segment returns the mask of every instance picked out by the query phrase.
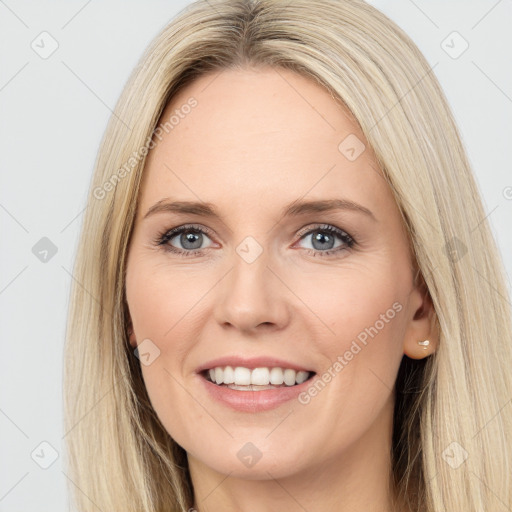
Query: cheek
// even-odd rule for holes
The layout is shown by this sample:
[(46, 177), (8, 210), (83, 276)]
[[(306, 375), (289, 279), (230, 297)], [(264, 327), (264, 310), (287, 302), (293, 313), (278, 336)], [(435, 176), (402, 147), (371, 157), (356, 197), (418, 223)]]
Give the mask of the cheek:
[[(126, 294), (130, 314), (138, 344), (148, 339), (155, 345), (149, 345), (157, 356), (147, 365), (140, 363), (145, 386), (153, 408), (166, 429), (181, 438), (186, 434), (186, 426), (192, 424), (202, 411), (191, 405), (190, 395), (184, 390), (183, 383), (188, 376), (184, 362), (188, 353), (200, 337), (202, 312), (200, 300), (212, 285), (206, 277), (194, 279), (189, 271), (179, 272), (161, 265), (152, 264), (146, 256), (146, 260), (134, 258), (127, 265)], [(180, 415), (171, 414), (171, 410), (180, 410)]]
[(343, 425), (350, 430), (348, 423), (361, 425), (370, 424), (389, 398), (403, 354), (403, 339), (406, 323), (406, 301), (409, 282), (408, 273), (399, 268), (407, 268), (407, 260), (393, 259), (379, 255), (365, 260), (361, 259), (336, 270), (329, 269), (316, 275), (312, 287), (311, 280), (300, 277), (294, 290), (315, 313), (320, 322), (308, 313), (312, 320), (309, 325), (317, 324), (316, 351), (323, 355), (324, 363), (317, 390), (312, 389), (303, 398), (315, 411), (312, 415), (323, 419), (326, 425)]
[(405, 314), (398, 311), (405, 311), (405, 301), (409, 284), (408, 274), (399, 268), (407, 268), (407, 261), (402, 262), (384, 255), (372, 255), (371, 257), (355, 259), (337, 267), (316, 271), (314, 276), (300, 273), (293, 278), (294, 292), (304, 303), (307, 307), (304, 311), (308, 318), (316, 319), (318, 337), (316, 339), (323, 345), (321, 352), (332, 355), (349, 348), (351, 340), (359, 338), (363, 343), (366, 337), (370, 338), (369, 330), (375, 336), (375, 328), (381, 337), (397, 343), (401, 342), (399, 333), (403, 331)]
[(201, 285), (185, 273), (176, 272), (159, 265), (153, 265), (145, 261), (134, 262), (127, 268), (126, 291), (130, 314), (138, 342), (145, 338), (156, 339), (161, 343), (165, 340), (173, 338), (173, 333), (179, 328), (182, 321), (188, 321), (193, 314), (192, 308), (204, 292), (195, 285)]

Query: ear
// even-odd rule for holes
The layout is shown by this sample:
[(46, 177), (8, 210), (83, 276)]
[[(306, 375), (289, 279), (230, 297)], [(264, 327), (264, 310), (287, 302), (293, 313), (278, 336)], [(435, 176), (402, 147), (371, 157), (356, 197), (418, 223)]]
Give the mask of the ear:
[[(403, 348), (404, 354), (413, 359), (422, 359), (434, 353), (437, 349), (439, 345), (439, 331), (437, 319), (432, 300), (422, 276), (420, 274), (420, 280), (411, 293), (408, 311), (409, 316), (405, 334)], [(426, 342), (421, 344), (418, 342)]]
[(134, 350), (137, 346), (137, 344), (135, 335), (132, 322), (131, 323), (131, 319), (127, 327), (127, 331), (130, 345)]

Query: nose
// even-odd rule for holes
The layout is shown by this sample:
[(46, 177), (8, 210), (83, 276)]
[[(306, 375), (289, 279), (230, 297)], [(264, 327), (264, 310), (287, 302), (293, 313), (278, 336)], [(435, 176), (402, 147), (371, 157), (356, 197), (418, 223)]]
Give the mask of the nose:
[(217, 322), (224, 328), (233, 328), (246, 334), (255, 334), (261, 328), (279, 330), (285, 328), (289, 321), (290, 315), (290, 307), (289, 298), (291, 293), (283, 282), (283, 277), (278, 275), (268, 254), (265, 249), (255, 261), (249, 262), (245, 260), (235, 252), (232, 259), (233, 263), (231, 269), (218, 285), (214, 315)]

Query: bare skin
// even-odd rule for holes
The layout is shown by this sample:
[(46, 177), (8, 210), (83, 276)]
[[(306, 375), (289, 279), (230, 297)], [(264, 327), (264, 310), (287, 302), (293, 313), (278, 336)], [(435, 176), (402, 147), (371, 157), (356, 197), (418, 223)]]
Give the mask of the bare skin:
[[(403, 354), (419, 359), (432, 354), (438, 344), (437, 333), (432, 331), (433, 306), (421, 287), (415, 285), (405, 229), (390, 190), (361, 131), (329, 93), (315, 83), (290, 71), (268, 69), (228, 70), (203, 76), (179, 92), (164, 112), (163, 120), (193, 96), (198, 104), (149, 152), (128, 259), (126, 293), (134, 332), (129, 341), (133, 348), (147, 338), (161, 351), (157, 359), (141, 368), (151, 403), (169, 434), (187, 451), (195, 496), (196, 511), (266, 512), (270, 510), (340, 512), (391, 512), (390, 457), (394, 395), (392, 390)], [(268, 411), (242, 412), (212, 399), (195, 369), (214, 358), (231, 355), (278, 357), (316, 371), (315, 380), (330, 371), (331, 380), (305, 404), (294, 398)], [(343, 209), (282, 217), (281, 211), (292, 202), (344, 198), (370, 210), (372, 215), (353, 209)], [(163, 199), (212, 203), (222, 218), (163, 211), (144, 217), (153, 204)], [(192, 252), (187, 237), (178, 235), (158, 246), (158, 235), (188, 223), (209, 231), (198, 235), (199, 252), (185, 258), (164, 248)], [(350, 148), (339, 150), (339, 144), (352, 133), (367, 147), (356, 159)], [(239, 450), (250, 442), (262, 456), (251, 468), (241, 460)], [(257, 243), (245, 248), (263, 251), (249, 264), (236, 249), (248, 236)], [(378, 331), (350, 357), (352, 344), (372, 325)], [(332, 226), (356, 240), (352, 247), (339, 234), (322, 231), (325, 225)], [(339, 371), (333, 365), (341, 356), (345, 362)], [(417, 342), (430, 339), (427, 349)]]

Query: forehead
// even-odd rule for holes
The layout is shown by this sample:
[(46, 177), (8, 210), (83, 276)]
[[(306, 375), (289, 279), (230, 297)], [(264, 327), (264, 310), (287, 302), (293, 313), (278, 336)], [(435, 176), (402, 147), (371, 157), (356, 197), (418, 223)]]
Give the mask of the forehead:
[(287, 70), (267, 68), (255, 70), (223, 70), (201, 76), (178, 93), (165, 109), (160, 121), (160, 126), (172, 118), (172, 129), (161, 133), (161, 139), (149, 154), (144, 174), (141, 202), (143, 211), (167, 195), (189, 200), (199, 199), (229, 206), (265, 205), (265, 200), (283, 205), (307, 194), (307, 199), (342, 196), (365, 203), (384, 207), (392, 198), (373, 155), (360, 129), (340, 102), (334, 99), (327, 90), (311, 80)]

